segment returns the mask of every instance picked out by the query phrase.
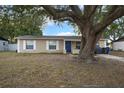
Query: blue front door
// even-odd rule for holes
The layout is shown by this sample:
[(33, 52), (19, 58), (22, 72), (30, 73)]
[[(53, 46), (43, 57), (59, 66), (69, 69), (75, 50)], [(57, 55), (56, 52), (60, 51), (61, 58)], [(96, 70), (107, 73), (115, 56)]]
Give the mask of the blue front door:
[(71, 53), (71, 41), (65, 41), (65, 48), (67, 53)]

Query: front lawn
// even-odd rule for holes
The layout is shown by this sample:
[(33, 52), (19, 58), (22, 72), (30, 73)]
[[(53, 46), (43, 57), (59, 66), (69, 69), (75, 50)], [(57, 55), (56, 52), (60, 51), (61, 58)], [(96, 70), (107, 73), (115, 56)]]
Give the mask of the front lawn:
[(0, 55), (0, 87), (124, 87), (124, 63), (122, 62), (113, 62), (109, 60), (100, 60), (100, 58), (98, 63), (91, 64), (81, 63), (76, 62), (72, 55), (52, 54), (20, 54), (8, 52), (1, 52)]

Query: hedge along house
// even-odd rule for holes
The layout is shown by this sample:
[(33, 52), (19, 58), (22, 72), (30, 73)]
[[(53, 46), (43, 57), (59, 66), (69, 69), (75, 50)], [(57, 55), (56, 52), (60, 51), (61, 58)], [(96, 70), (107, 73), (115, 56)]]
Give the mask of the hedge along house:
[[(17, 52), (20, 53), (67, 53), (78, 54), (80, 49), (80, 45), (81, 37), (79, 36), (32, 36), (29, 35), (25, 36), (21, 36), (17, 37)], [(104, 47), (106, 43), (106, 39), (102, 39), (97, 43), (100, 44), (100, 47)]]

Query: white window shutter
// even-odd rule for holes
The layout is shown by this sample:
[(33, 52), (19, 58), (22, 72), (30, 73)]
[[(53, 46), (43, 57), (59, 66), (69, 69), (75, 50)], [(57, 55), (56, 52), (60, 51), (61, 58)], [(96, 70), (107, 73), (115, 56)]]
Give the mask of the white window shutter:
[(34, 50), (36, 50), (36, 40), (34, 40), (34, 45), (33, 43), (34, 48), (33, 46)]
[(49, 41), (47, 39), (46, 44), (46, 50), (49, 50)]
[(26, 47), (26, 40), (23, 40), (23, 48), (25, 51)]
[(56, 48), (57, 46), (56, 50), (59, 50), (59, 41), (57, 41), (57, 43)]
[(18, 38), (17, 43), (17, 51), (19, 54), (20, 50), (20, 40)]

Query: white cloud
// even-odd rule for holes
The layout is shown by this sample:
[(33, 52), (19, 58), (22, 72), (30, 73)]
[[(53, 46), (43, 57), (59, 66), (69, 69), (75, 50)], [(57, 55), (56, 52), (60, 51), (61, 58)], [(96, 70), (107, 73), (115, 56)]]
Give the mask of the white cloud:
[(61, 32), (56, 35), (58, 36), (73, 36), (77, 35), (73, 32)]
[(49, 19), (48, 17), (46, 20), (47, 23), (46, 24), (47, 26), (51, 26), (55, 25), (54, 21)]
[(47, 24), (48, 26), (52, 26), (56, 24), (54, 22), (49, 20)]

